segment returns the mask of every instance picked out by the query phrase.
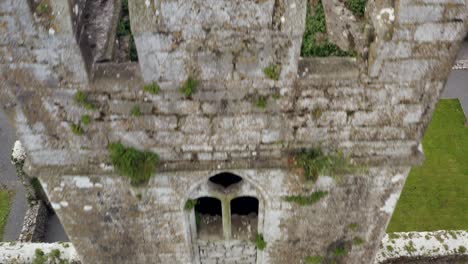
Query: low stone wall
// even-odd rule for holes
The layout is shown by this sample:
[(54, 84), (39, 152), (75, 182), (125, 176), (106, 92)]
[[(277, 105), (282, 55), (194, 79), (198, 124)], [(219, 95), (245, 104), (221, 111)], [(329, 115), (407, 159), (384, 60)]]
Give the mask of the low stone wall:
[(255, 264), (257, 261), (257, 251), (255, 246), (253, 243), (245, 241), (218, 241), (214, 242), (210, 241), (198, 241), (200, 258), (201, 264), (227, 264), (231, 263), (242, 264)]
[(42, 242), (45, 235), (47, 219), (48, 215), (48, 211), (45, 205), (42, 201), (37, 201), (37, 204), (30, 206), (26, 213), (25, 220), (24, 218), (23, 227), (19, 239), (20, 242)]
[(432, 232), (407, 232), (386, 234), (382, 241), (381, 248), (377, 255), (375, 263), (414, 263), (435, 263), (440, 263), (433, 260), (436, 260), (442, 263), (446, 263), (444, 259), (453, 258), (468, 258), (468, 231), (446, 231), (445, 230)]
[(75, 250), (75, 249), (71, 243), (27, 243), (5, 242), (0, 242), (0, 263), (5, 264), (27, 264), (32, 263), (33, 260), (36, 259), (36, 250), (41, 250), (47, 258), (51, 259), (48, 255), (54, 250), (60, 250), (60, 255), (55, 257), (56, 263), (63, 263), (59, 260), (66, 260), (71, 264), (77, 264), (81, 263)]

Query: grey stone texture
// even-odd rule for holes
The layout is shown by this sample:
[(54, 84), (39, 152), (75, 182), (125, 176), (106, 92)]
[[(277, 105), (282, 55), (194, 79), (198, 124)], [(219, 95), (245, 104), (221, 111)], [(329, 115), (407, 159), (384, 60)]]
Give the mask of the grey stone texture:
[(24, 221), (22, 230), (18, 240), (21, 242), (42, 242), (44, 238), (46, 229), (45, 231), (48, 215), (48, 211), (46, 205), (41, 201), (36, 201), (37, 203), (29, 207), (26, 214)]
[[(466, 2), (462, 0), (430, 0), (370, 1), (366, 18), (375, 31), (368, 58), (299, 58), (305, 15), (306, 0), (221, 0), (170, 0), (155, 1), (129, 0), (131, 24), (139, 57), (139, 63), (97, 65), (89, 75), (75, 35), (76, 26), (67, 1), (52, 1), (54, 35), (37, 23), (26, 1), (5, 0), (0, 5), (0, 60), (2, 89), (0, 100), (15, 122), (18, 135), (29, 154), (25, 167), (29, 175), (38, 177), (83, 263), (200, 263), (192, 228), (195, 219), (182, 208), (193, 190), (205, 184), (209, 177), (224, 171), (236, 173), (257, 188), (260, 204), (258, 229), (265, 237), (267, 249), (256, 252), (256, 263), (300, 263), (309, 255), (330, 255), (338, 243), (350, 248), (342, 263), (371, 263), (376, 252), (410, 167), (421, 162), (423, 156), (420, 143), (453, 62), (459, 44), (467, 31)], [(291, 162), (292, 155), (302, 148), (321, 147), (326, 151), (341, 150), (356, 162), (367, 164), (369, 172), (334, 179), (332, 184), (317, 185), (307, 182)], [(116, 141), (144, 150), (150, 150), (160, 155), (160, 166), (146, 187), (131, 187), (128, 179), (117, 175), (110, 164), (107, 145)], [(303, 207), (283, 201), (286, 195), (304, 195), (323, 189), (329, 194), (314, 205)], [(197, 91), (188, 99), (178, 89), (190, 74), (200, 82)], [(85, 133), (79, 137), (71, 132), (71, 123), (77, 123), (83, 114), (89, 114), (93, 122), (83, 126)], [(266, 79), (262, 69), (272, 63), (281, 65), (282, 71), (279, 81)], [(73, 101), (76, 91), (85, 91), (96, 110), (87, 110)], [(143, 85), (156, 80), (162, 89), (157, 96), (144, 92)], [(130, 114), (131, 108), (138, 105), (143, 115), (135, 117)], [(256, 106), (259, 98), (265, 98), (268, 104), (263, 108)], [(355, 236), (366, 242), (359, 246), (350, 243)], [(358, 229), (347, 229), (352, 223), (358, 223)], [(417, 10), (409, 15), (404, 8)]]

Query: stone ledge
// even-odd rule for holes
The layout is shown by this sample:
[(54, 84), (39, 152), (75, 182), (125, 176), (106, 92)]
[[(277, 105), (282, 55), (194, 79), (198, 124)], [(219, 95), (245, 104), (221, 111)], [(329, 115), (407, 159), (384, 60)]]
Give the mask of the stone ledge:
[[(406, 232), (386, 234), (382, 240), (381, 248), (376, 257), (375, 264), (382, 263), (393, 263), (392, 260), (404, 258), (405, 259), (417, 259), (422, 257), (430, 259), (436, 259), (441, 257), (454, 256), (468, 256), (467, 245), (468, 247), (468, 231), (450, 231), (440, 230), (442, 231), (426, 232)], [(450, 264), (455, 262), (446, 262)]]
[(358, 64), (356, 58), (346, 57), (328, 57), (326, 58), (301, 58), (299, 61), (299, 66), (298, 73), (300, 79), (311, 80), (343, 80), (341, 79), (357, 80), (359, 76), (359, 69)]
[(0, 263), (10, 264), (27, 263), (31, 263), (35, 256), (36, 249), (39, 249), (43, 251), (45, 255), (49, 254), (52, 250), (56, 249), (60, 250), (60, 258), (64, 260), (68, 260), (68, 263), (73, 264), (77, 264), (81, 263), (77, 253), (74, 247), (71, 243), (66, 242), (50, 243), (28, 243), (6, 242), (0, 242)]

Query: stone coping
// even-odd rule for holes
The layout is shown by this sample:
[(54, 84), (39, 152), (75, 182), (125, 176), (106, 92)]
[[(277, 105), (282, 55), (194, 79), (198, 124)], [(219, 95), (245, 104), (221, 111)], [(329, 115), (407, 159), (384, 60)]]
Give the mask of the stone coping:
[(468, 256), (468, 231), (456, 230), (439, 230), (441, 231), (425, 232), (402, 232), (386, 234), (382, 240), (381, 248), (377, 254), (374, 264), (383, 263), (392, 259), (424, 257), (429, 258), (458, 255)]
[(71, 263), (80, 263), (80, 260), (76, 251), (74, 247), (71, 243), (67, 242), (47, 243), (31, 243), (9, 242), (0, 242), (0, 263), (9, 264), (11, 263), (20, 264), (32, 263), (32, 261), (35, 257), (35, 252), (37, 248), (43, 251), (45, 255), (49, 254), (52, 250), (56, 249), (60, 250), (60, 259), (67, 260)]

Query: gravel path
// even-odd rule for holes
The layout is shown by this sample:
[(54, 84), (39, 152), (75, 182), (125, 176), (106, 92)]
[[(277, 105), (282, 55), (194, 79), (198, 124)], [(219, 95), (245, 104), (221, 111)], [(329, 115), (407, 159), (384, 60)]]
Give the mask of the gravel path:
[(465, 114), (468, 121), (468, 42), (465, 42), (463, 46), (458, 55), (457, 60), (456, 66), (462, 66), (457, 69), (452, 70), (444, 90), (442, 94), (442, 98), (457, 98), (459, 99)]
[(11, 150), (16, 138), (14, 130), (2, 109), (0, 109), (0, 138), (1, 142), (0, 146), (0, 182), (8, 187), (7, 188), (15, 192), (14, 198), (12, 202), (9, 217), (5, 229), (3, 240), (6, 241), (12, 241), (17, 240), (21, 231), (24, 218), (27, 208), (26, 196), (25, 189), (17, 177), (15, 169), (10, 160)]

